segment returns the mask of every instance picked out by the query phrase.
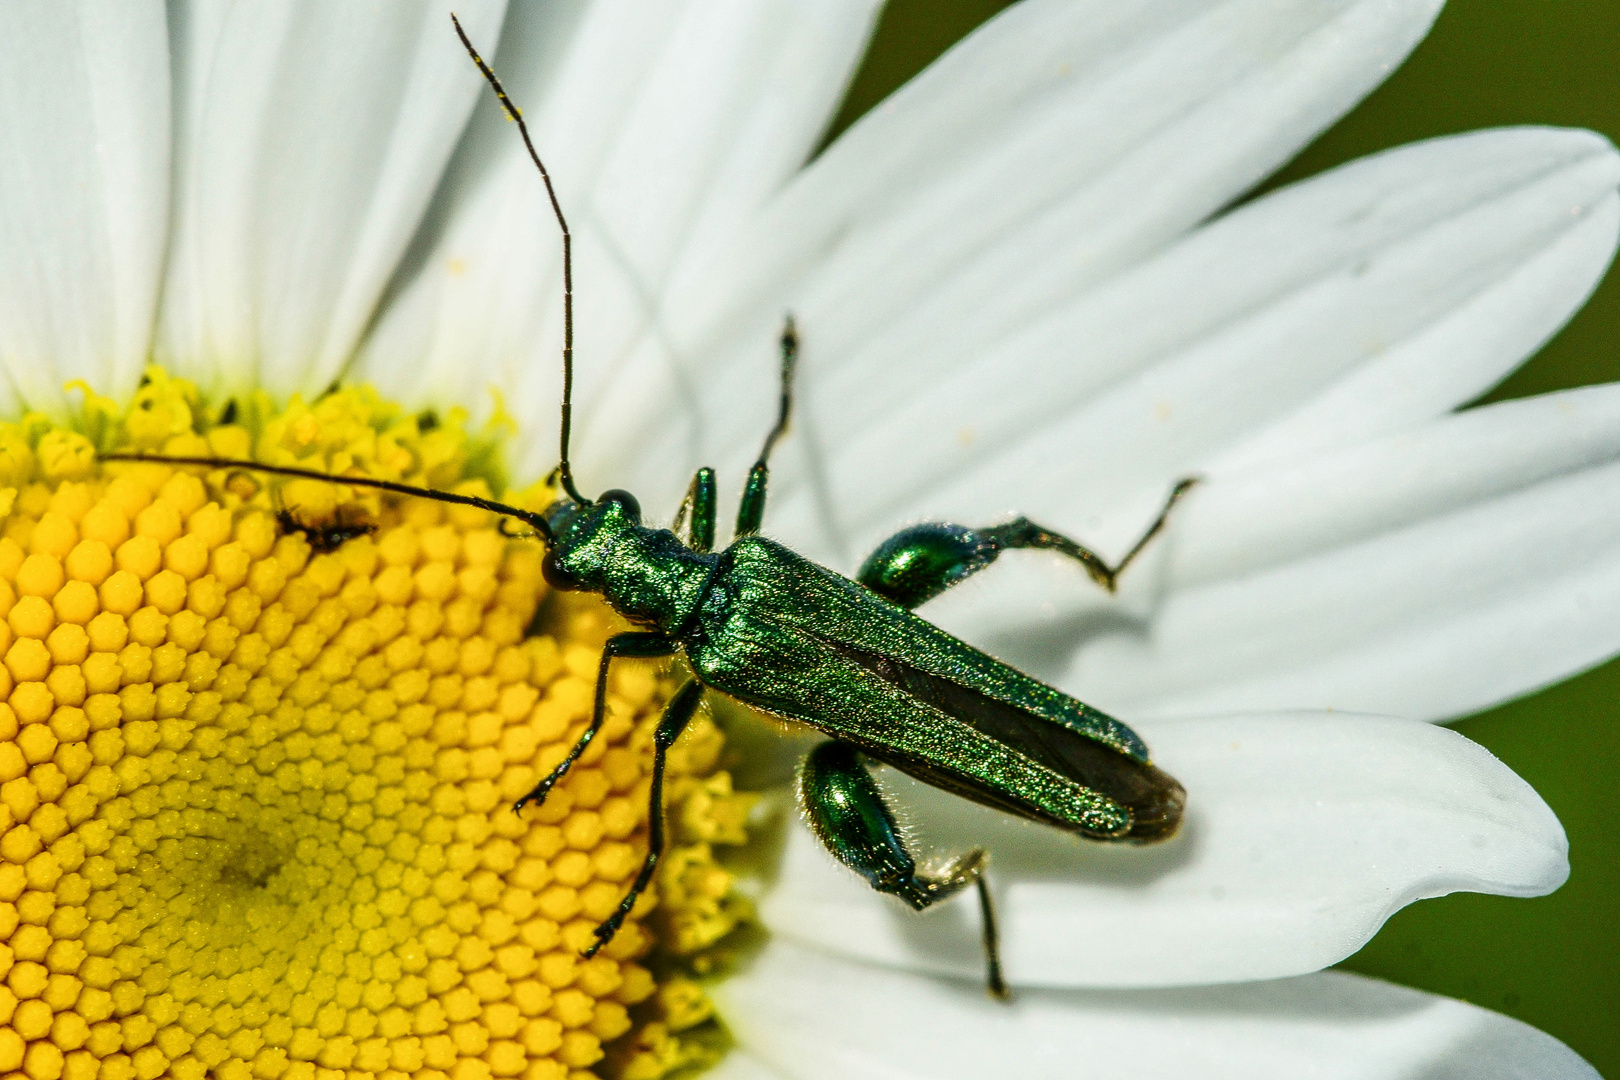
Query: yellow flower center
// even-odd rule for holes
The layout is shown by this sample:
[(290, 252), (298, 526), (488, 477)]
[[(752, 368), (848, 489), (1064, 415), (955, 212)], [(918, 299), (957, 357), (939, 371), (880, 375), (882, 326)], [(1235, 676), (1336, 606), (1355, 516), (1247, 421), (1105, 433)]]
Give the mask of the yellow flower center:
[(70, 1080), (567, 1077), (610, 1075), (645, 1080), (712, 1059), (721, 1040), (695, 981), (746, 912), (710, 845), (740, 842), (749, 803), (716, 768), (723, 737), (701, 716), (670, 755), (666, 805), (676, 838), (651, 892), (608, 947), (590, 961), (580, 955), (623, 896), (644, 857), (653, 728), (671, 683), (655, 666), (616, 664), (605, 729), (541, 809), (514, 813), (510, 805), (562, 759), (584, 728), (611, 612), (596, 603), (546, 597), (537, 542), (507, 538), (486, 513), (300, 480), (281, 486), (248, 471), (97, 462), (95, 448), (242, 457), (487, 493), (493, 445), (466, 435), (459, 417), (408, 416), (365, 390), (344, 389), (278, 410), (262, 397), (208, 409), (191, 386), (155, 371), (127, 411), (92, 396), (76, 431), (32, 415), (0, 429), (0, 1072)]

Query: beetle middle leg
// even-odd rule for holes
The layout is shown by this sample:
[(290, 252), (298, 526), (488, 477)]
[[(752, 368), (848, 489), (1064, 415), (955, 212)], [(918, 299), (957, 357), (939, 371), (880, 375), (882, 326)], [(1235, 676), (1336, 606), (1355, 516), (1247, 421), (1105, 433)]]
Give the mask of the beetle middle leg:
[(997, 926), (985, 875), (988, 856), (984, 849), (973, 849), (931, 871), (920, 872), (899, 834), (895, 819), (853, 745), (831, 740), (816, 746), (807, 757), (799, 778), (799, 796), (812, 828), (834, 857), (861, 875), (875, 890), (900, 897), (919, 912), (972, 884), (978, 891), (989, 994), (1002, 1000), (1010, 994), (1001, 972)]
[(1196, 478), (1185, 478), (1175, 485), (1156, 518), (1119, 562), (1112, 566), (1094, 552), (1072, 540), (1021, 517), (1003, 525), (979, 528), (943, 523), (927, 523), (909, 527), (886, 540), (866, 559), (857, 575), (858, 582), (905, 608), (914, 608), (992, 564), (1003, 551), (1014, 549), (1051, 549), (1078, 561), (1091, 578), (1110, 593), (1116, 591), (1118, 578), (1165, 525), (1173, 508), (1196, 482)]
[(662, 792), (668, 750), (684, 730), (701, 700), (703, 686), (695, 680), (688, 680), (674, 695), (655, 729), (654, 738), (654, 758), (649, 797), (649, 829), (648, 852), (632, 885), (616, 910), (594, 930), (597, 941), (583, 953), (586, 958), (592, 957), (612, 940), (650, 881), (666, 845)]
[(660, 658), (673, 654), (677, 646), (664, 634), (652, 632), (627, 632), (611, 636), (604, 645), (595, 690), (593, 714), (590, 723), (562, 762), (558, 765), (528, 793), (515, 802), (513, 811), (520, 811), (529, 803), (542, 804), (552, 788), (559, 782), (588, 747), (605, 721), (608, 678), (611, 661), (621, 658)]

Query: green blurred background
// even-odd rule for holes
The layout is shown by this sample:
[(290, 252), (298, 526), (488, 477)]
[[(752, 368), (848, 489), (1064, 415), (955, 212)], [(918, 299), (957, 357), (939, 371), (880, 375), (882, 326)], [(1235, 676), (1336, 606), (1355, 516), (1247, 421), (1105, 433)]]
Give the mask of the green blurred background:
[[(1490, 749), (1536, 788), (1562, 820), (1570, 838), (1572, 871), (1570, 882), (1552, 896), (1530, 900), (1461, 894), (1415, 904), (1398, 913), (1368, 946), (1340, 966), (1468, 1001), (1515, 1016), (1562, 1039), (1609, 1077), (1620, 1078), (1620, 812), (1614, 792), (1620, 768), (1620, 660), (1542, 692), (1461, 722), (1456, 729)], [(1481, 127), (1526, 123), (1588, 127), (1620, 141), (1620, 0), (1452, 0), (1410, 60), (1358, 108), (1310, 146), (1266, 187), (1299, 179), (1354, 158), (1404, 142)], [(847, 125), (966, 33), (1007, 5), (995, 0), (892, 0), (834, 129)], [(1594, 297), (1557, 338), (1485, 400), (1496, 400), (1620, 378), (1620, 273), (1611, 271)]]

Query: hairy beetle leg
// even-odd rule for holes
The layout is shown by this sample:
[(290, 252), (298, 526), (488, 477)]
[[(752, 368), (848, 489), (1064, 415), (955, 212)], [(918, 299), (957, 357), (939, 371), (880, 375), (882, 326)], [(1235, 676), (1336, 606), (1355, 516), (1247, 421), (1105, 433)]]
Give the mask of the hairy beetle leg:
[(835, 741), (819, 744), (808, 756), (800, 774), (799, 793), (809, 823), (831, 855), (866, 879), (875, 890), (897, 896), (919, 912), (973, 884), (977, 889), (981, 914), (987, 990), (995, 998), (1006, 1001), (1011, 995), (1002, 975), (996, 919), (985, 875), (989, 855), (982, 849), (971, 850), (930, 871), (920, 871), (901, 838), (895, 819), (860, 757), (859, 751), (850, 744)]

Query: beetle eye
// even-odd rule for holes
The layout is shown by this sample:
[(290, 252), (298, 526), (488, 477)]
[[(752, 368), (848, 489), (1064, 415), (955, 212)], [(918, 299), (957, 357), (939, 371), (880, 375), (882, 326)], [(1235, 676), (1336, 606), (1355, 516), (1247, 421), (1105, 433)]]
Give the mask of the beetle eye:
[(606, 503), (611, 502), (619, 505), (623, 514), (635, 524), (639, 524), (641, 519), (641, 513), (638, 500), (629, 492), (619, 489), (612, 489), (603, 493), (598, 499), (598, 503)]

